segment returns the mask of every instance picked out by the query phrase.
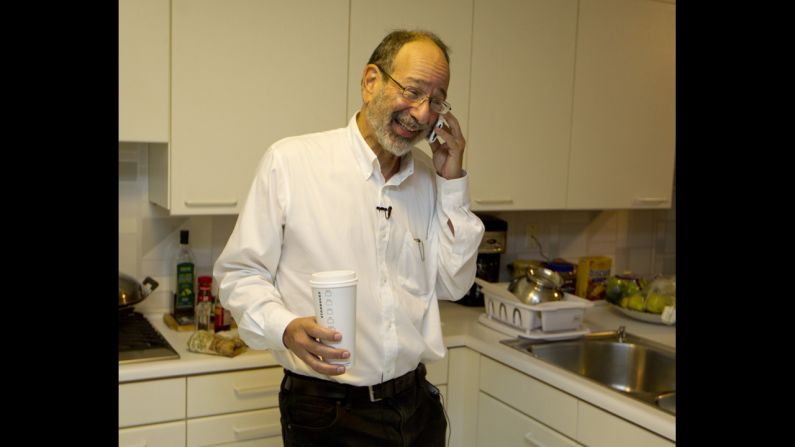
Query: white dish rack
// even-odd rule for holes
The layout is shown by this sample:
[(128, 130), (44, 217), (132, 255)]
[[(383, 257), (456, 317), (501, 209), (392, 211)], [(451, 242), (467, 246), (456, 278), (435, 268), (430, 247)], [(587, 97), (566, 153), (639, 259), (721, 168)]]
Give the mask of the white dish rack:
[[(484, 297), (484, 304), (486, 311), (485, 318), (510, 330), (509, 334), (531, 338), (570, 337), (583, 335), (589, 332), (582, 324), (586, 309), (592, 307), (593, 303), (588, 300), (568, 293), (564, 294), (563, 300), (532, 305), (523, 303), (507, 289), (507, 283), (492, 283), (475, 277), (475, 282), (481, 286)], [(481, 322), (488, 326), (496, 329), (493, 324), (489, 324), (481, 318)]]

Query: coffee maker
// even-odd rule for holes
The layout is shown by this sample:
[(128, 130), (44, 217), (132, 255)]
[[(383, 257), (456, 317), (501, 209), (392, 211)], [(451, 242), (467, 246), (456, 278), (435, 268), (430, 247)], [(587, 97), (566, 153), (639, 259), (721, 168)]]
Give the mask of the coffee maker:
[[(476, 277), (491, 282), (498, 282), (499, 278), (500, 264), (500, 255), (505, 252), (507, 235), (507, 221), (488, 215), (483, 215), (476, 213), (483, 223), (485, 228), (484, 234), (479, 247), (476, 263)], [(466, 306), (484, 306), (484, 297), (480, 286), (474, 283), (468, 293), (456, 302)]]

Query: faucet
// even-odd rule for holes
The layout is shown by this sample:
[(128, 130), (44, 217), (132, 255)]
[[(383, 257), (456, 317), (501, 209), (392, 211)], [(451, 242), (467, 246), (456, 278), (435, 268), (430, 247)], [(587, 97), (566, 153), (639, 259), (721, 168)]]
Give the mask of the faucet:
[(626, 330), (625, 326), (620, 326), (617, 331), (618, 341), (620, 343), (624, 343), (626, 340)]

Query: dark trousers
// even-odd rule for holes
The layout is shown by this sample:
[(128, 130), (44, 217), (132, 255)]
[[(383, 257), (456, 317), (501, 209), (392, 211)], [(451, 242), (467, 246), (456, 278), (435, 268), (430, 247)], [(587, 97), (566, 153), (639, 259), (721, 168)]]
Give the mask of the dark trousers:
[(286, 371), (279, 395), (283, 441), (285, 447), (327, 446), (427, 447), (444, 446), (447, 423), (439, 390), (425, 379), (425, 365), (421, 365), (414, 373), (414, 381), (407, 385), (405, 379), (400, 387), (391, 387), (380, 401), (377, 392), (375, 396), (365, 387), (355, 387), (302, 376)]

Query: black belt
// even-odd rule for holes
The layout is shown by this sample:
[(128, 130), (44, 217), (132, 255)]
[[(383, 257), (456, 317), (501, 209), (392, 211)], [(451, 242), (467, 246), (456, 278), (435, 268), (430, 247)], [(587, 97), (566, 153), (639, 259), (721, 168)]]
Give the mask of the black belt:
[(334, 399), (368, 400), (373, 403), (386, 398), (392, 398), (413, 387), (427, 375), (425, 365), (421, 363), (416, 369), (394, 379), (379, 384), (368, 386), (357, 386), (329, 381), (297, 374), (285, 369), (285, 377), (282, 388), (301, 394)]

